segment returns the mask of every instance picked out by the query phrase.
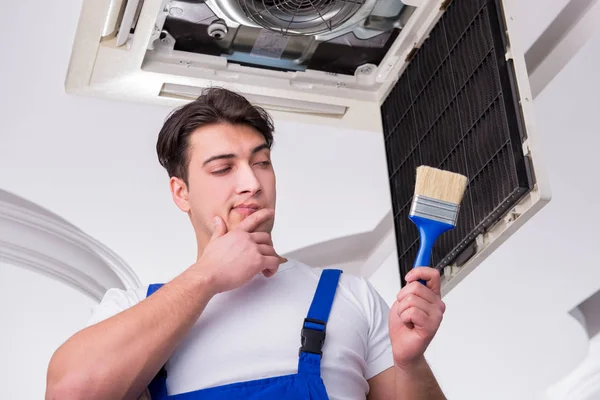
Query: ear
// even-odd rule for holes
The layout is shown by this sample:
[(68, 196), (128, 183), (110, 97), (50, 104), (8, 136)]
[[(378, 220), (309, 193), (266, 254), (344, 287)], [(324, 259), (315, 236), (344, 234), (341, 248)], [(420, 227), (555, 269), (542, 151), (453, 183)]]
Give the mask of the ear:
[(180, 210), (187, 213), (190, 211), (190, 206), (188, 198), (188, 191), (187, 186), (184, 181), (180, 178), (176, 177), (171, 177), (170, 182), (170, 189), (172, 196), (173, 200)]

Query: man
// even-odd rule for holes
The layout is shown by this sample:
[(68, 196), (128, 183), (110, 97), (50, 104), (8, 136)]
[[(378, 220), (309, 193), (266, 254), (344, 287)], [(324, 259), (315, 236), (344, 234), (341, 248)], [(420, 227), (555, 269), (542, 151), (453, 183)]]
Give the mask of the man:
[(440, 324), (445, 307), (440, 298), (440, 273), (426, 266), (411, 271), (391, 310), (366, 280), (337, 271), (313, 269), (295, 260), (285, 260), (276, 253), (270, 235), (274, 222), (275, 176), (270, 157), (274, 126), (268, 114), (239, 95), (221, 88), (210, 88), (197, 100), (172, 113), (160, 132), (157, 145), (159, 160), (170, 176), (170, 188), (175, 204), (190, 217), (197, 239), (197, 261), (169, 283), (126, 291), (110, 289), (95, 311), (88, 327), (74, 335), (55, 352), (49, 365), (46, 399), (135, 399), (144, 394), (156, 399), (396, 399), (445, 399), (423, 356)]

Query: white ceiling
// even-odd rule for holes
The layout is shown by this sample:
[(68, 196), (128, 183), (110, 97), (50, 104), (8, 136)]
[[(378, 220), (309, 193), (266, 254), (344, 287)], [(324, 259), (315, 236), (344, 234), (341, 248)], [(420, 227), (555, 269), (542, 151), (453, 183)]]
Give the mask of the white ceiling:
[[(0, 74), (3, 78), (0, 112), (0, 187), (39, 204), (65, 218), (119, 253), (137, 271), (143, 281), (164, 281), (194, 261), (194, 236), (186, 219), (170, 201), (166, 174), (157, 163), (154, 150), (156, 135), (169, 109), (151, 106), (73, 97), (64, 94), (63, 84), (81, 1), (65, 0), (61, 2), (8, 2), (2, 10), (6, 18), (1, 26)], [(566, 312), (600, 287), (600, 270), (594, 249), (600, 238), (594, 227), (600, 224), (600, 210), (596, 205), (600, 190), (595, 186), (599, 140), (597, 118), (600, 87), (600, 38), (597, 34), (568, 67), (536, 100), (538, 119), (554, 195), (553, 201), (448, 296), (449, 309), (444, 325), (430, 352), (434, 366), (447, 372), (443, 383), (450, 393), (464, 393), (465, 377), (478, 374), (470, 383), (472, 393), (484, 393), (493, 389), (499, 398), (530, 399), (531, 388), (545, 387), (575, 363), (585, 349), (565, 342), (563, 333), (576, 335), (575, 327), (570, 325)], [(390, 207), (381, 138), (374, 134), (278, 121), (274, 157), (278, 175), (278, 215), (275, 236), (277, 248), (283, 253), (331, 238), (373, 229)], [(567, 1), (563, 0), (543, 1), (518, 2), (522, 40), (528, 47)], [(485, 358), (487, 371), (480, 373)]]

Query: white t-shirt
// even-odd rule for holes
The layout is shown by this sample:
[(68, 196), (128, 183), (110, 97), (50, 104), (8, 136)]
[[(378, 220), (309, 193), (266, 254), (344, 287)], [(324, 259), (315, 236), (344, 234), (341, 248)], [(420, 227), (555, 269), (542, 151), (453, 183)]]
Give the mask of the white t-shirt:
[[(217, 295), (209, 303), (196, 323), (168, 361), (166, 367), (168, 373), (167, 384), (170, 395), (238, 382), (297, 373), (300, 333), (320, 277), (321, 269), (312, 268), (293, 259), (281, 265), (277, 273), (270, 278), (258, 275), (241, 288)], [(388, 329), (389, 308), (373, 287), (363, 278), (343, 273), (340, 279), (328, 323), (321, 367), (321, 375), (331, 400), (364, 399), (369, 389), (367, 380), (393, 366), (392, 352)], [(136, 290), (110, 289), (95, 310), (88, 324), (93, 324), (112, 316), (145, 299), (147, 286)]]

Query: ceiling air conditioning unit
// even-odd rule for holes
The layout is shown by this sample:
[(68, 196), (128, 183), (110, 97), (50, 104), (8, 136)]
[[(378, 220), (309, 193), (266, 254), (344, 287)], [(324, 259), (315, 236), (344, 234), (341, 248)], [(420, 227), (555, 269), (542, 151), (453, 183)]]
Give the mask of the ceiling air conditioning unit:
[(386, 147), (396, 245), (401, 277), (409, 270), (417, 250), (418, 234), (407, 217), (413, 191), (416, 166), (423, 164), (463, 173), (470, 179), (456, 229), (441, 238), (433, 253), (433, 262), (443, 273), (446, 292), (550, 200), (550, 192), (540, 161), (532, 110), (533, 104), (523, 53), (515, 39), (510, 0), (103, 0), (84, 0), (66, 82), (69, 93), (176, 106), (195, 99), (206, 86), (223, 86), (237, 91), (271, 111), (275, 118), (290, 119), (379, 132)]

